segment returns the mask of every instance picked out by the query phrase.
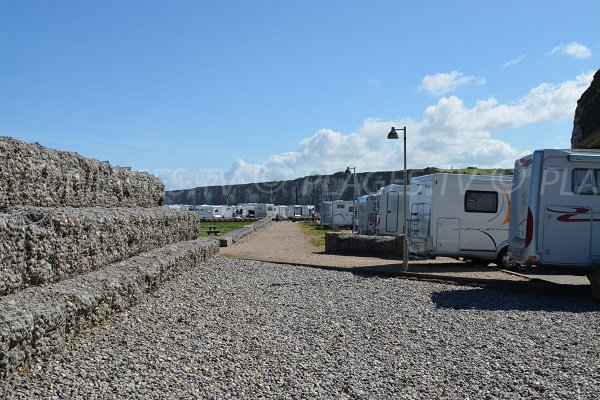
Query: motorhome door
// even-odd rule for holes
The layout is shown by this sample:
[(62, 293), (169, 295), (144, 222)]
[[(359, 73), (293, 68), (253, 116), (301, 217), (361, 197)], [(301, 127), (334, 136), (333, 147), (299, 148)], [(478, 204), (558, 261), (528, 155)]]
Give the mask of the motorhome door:
[(398, 217), (399, 205), (400, 199), (399, 192), (395, 191), (391, 191), (387, 193), (387, 203), (386, 228), (386, 232), (394, 232), (398, 231)]
[(581, 264), (586, 265), (590, 263), (591, 253), (591, 240), (593, 215), (591, 211), (588, 207), (557, 206), (547, 206), (544, 213), (542, 247), (542, 261), (546, 264)]
[(437, 223), (437, 229), (436, 252), (441, 253), (455, 253), (459, 251), (460, 226), (459, 218), (438, 218)]

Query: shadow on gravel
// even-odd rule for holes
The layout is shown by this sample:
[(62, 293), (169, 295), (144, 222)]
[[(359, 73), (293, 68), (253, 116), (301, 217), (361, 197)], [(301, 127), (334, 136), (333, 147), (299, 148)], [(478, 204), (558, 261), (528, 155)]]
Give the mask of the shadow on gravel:
[[(456, 273), (471, 272), (491, 272), (496, 271), (495, 269), (487, 266), (481, 266), (458, 263), (434, 263), (412, 264), (409, 263), (407, 273), (412, 274), (442, 274), (446, 272)], [(372, 275), (379, 274), (383, 276), (394, 276), (403, 273), (403, 268), (402, 261), (396, 261), (398, 262), (382, 265), (358, 267), (351, 268), (353, 272), (359, 274), (363, 273)]]
[(520, 293), (484, 288), (440, 291), (431, 295), (432, 302), (439, 308), (443, 308), (459, 310), (524, 311), (568, 312), (575, 313), (600, 311), (600, 303), (592, 301), (589, 287), (569, 288), (573, 295), (580, 295), (576, 297), (563, 295), (566, 293), (559, 293), (555, 295), (534, 293)]

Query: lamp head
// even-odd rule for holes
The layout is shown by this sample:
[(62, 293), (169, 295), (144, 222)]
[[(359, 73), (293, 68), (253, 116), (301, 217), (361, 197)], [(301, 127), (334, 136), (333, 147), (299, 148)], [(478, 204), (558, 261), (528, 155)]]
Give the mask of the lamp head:
[(388, 134), (387, 139), (399, 139), (399, 136), (397, 132), (395, 126), (394, 128), (393, 126)]

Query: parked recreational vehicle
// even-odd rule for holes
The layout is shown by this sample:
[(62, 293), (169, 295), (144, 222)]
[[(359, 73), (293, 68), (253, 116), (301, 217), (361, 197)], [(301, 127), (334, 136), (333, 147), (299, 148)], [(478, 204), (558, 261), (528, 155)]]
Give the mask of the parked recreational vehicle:
[(245, 217), (249, 217), (264, 218), (268, 217), (270, 218), (276, 216), (275, 208), (274, 204), (258, 203), (243, 203), (238, 206), (243, 208)]
[(311, 216), (311, 212), (314, 211), (315, 207), (314, 205), (288, 205), (286, 212), (288, 218), (293, 220), (298, 219), (309, 219)]
[(232, 206), (226, 205), (222, 205), (221, 208), (221, 212), (222, 218), (231, 219), (234, 217), (234, 207)]
[(242, 203), (238, 205), (238, 209), (242, 209), (242, 218), (256, 218), (255, 205), (255, 203)]
[(547, 149), (537, 151), (515, 162), (511, 209), (510, 236), (510, 255), (515, 261), (525, 265), (534, 265), (542, 267), (554, 267), (572, 271), (577, 270), (586, 272), (600, 297), (600, 150), (569, 150)]
[(277, 210), (278, 211), (275, 205), (273, 204), (265, 204), (266, 210), (266, 217), (270, 218), (274, 218), (277, 214)]
[(302, 206), (300, 205), (290, 205), (286, 206), (286, 213), (289, 219), (300, 218), (302, 217)]
[(376, 235), (399, 235), (403, 233), (404, 219), (404, 199), (403, 195), (405, 186), (396, 184), (391, 184), (383, 187), (377, 192), (377, 205), (378, 221), (376, 229)]
[(359, 197), (357, 201), (357, 229), (359, 234), (370, 235), (374, 235), (377, 223), (377, 202), (378, 196), (374, 194), (370, 194)]
[[(343, 200), (333, 200), (333, 225), (339, 227), (352, 226), (352, 219), (354, 202), (351, 200), (347, 201)], [(323, 201), (321, 208), (321, 216), (322, 224), (325, 225), (331, 226), (332, 222), (332, 201)]]
[(287, 206), (286, 206), (278, 205), (280, 206), (275, 206), (277, 214), (278, 214), (280, 219), (286, 219), (288, 218), (287, 213)]
[(510, 193), (512, 182), (512, 176), (494, 175), (432, 174), (413, 178), (409, 187), (410, 197), (408, 238), (410, 251), (419, 256), (429, 257), (444, 256), (476, 261), (490, 261), (506, 267), (511, 266), (507, 255), (510, 208)]
[(199, 219), (210, 219), (221, 218), (223, 217), (222, 212), (222, 206), (214, 205), (199, 205), (194, 207), (194, 211)]

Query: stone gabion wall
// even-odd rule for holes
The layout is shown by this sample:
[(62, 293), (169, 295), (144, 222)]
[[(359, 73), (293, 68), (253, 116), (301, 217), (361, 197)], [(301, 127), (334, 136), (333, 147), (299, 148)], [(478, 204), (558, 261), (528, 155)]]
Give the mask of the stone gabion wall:
[(157, 249), (93, 272), (51, 285), (40, 287), (32, 287), (0, 299), (0, 379), (32, 359), (42, 357), (63, 347), (67, 341), (80, 331), (96, 324), (114, 313), (125, 309), (140, 300), (145, 293), (155, 290), (161, 283), (179, 274), (182, 270), (208, 259), (218, 253), (218, 242), (213, 239), (198, 239), (193, 241), (180, 242)]
[(357, 235), (345, 233), (331, 232), (327, 232), (325, 239), (325, 253), (330, 254), (362, 255), (397, 257), (402, 257), (402, 247), (403, 243), (402, 236), (385, 236)]
[(198, 220), (194, 213), (167, 209), (162, 207), (146, 208), (68, 208), (11, 207), (0, 211), (0, 296), (17, 291), (29, 286), (55, 282), (82, 273), (92, 271), (147, 251), (180, 241), (196, 239), (199, 233)]
[(53, 150), (37, 144), (29, 144), (7, 137), (0, 136), (0, 208), (13, 205), (25, 205), (43, 207), (59, 207), (63, 206), (82, 207), (100, 206), (105, 207), (153, 207), (162, 205), (164, 200), (164, 185), (161, 180), (147, 173), (132, 171), (128, 168), (115, 167), (106, 162), (85, 158), (76, 153)]

